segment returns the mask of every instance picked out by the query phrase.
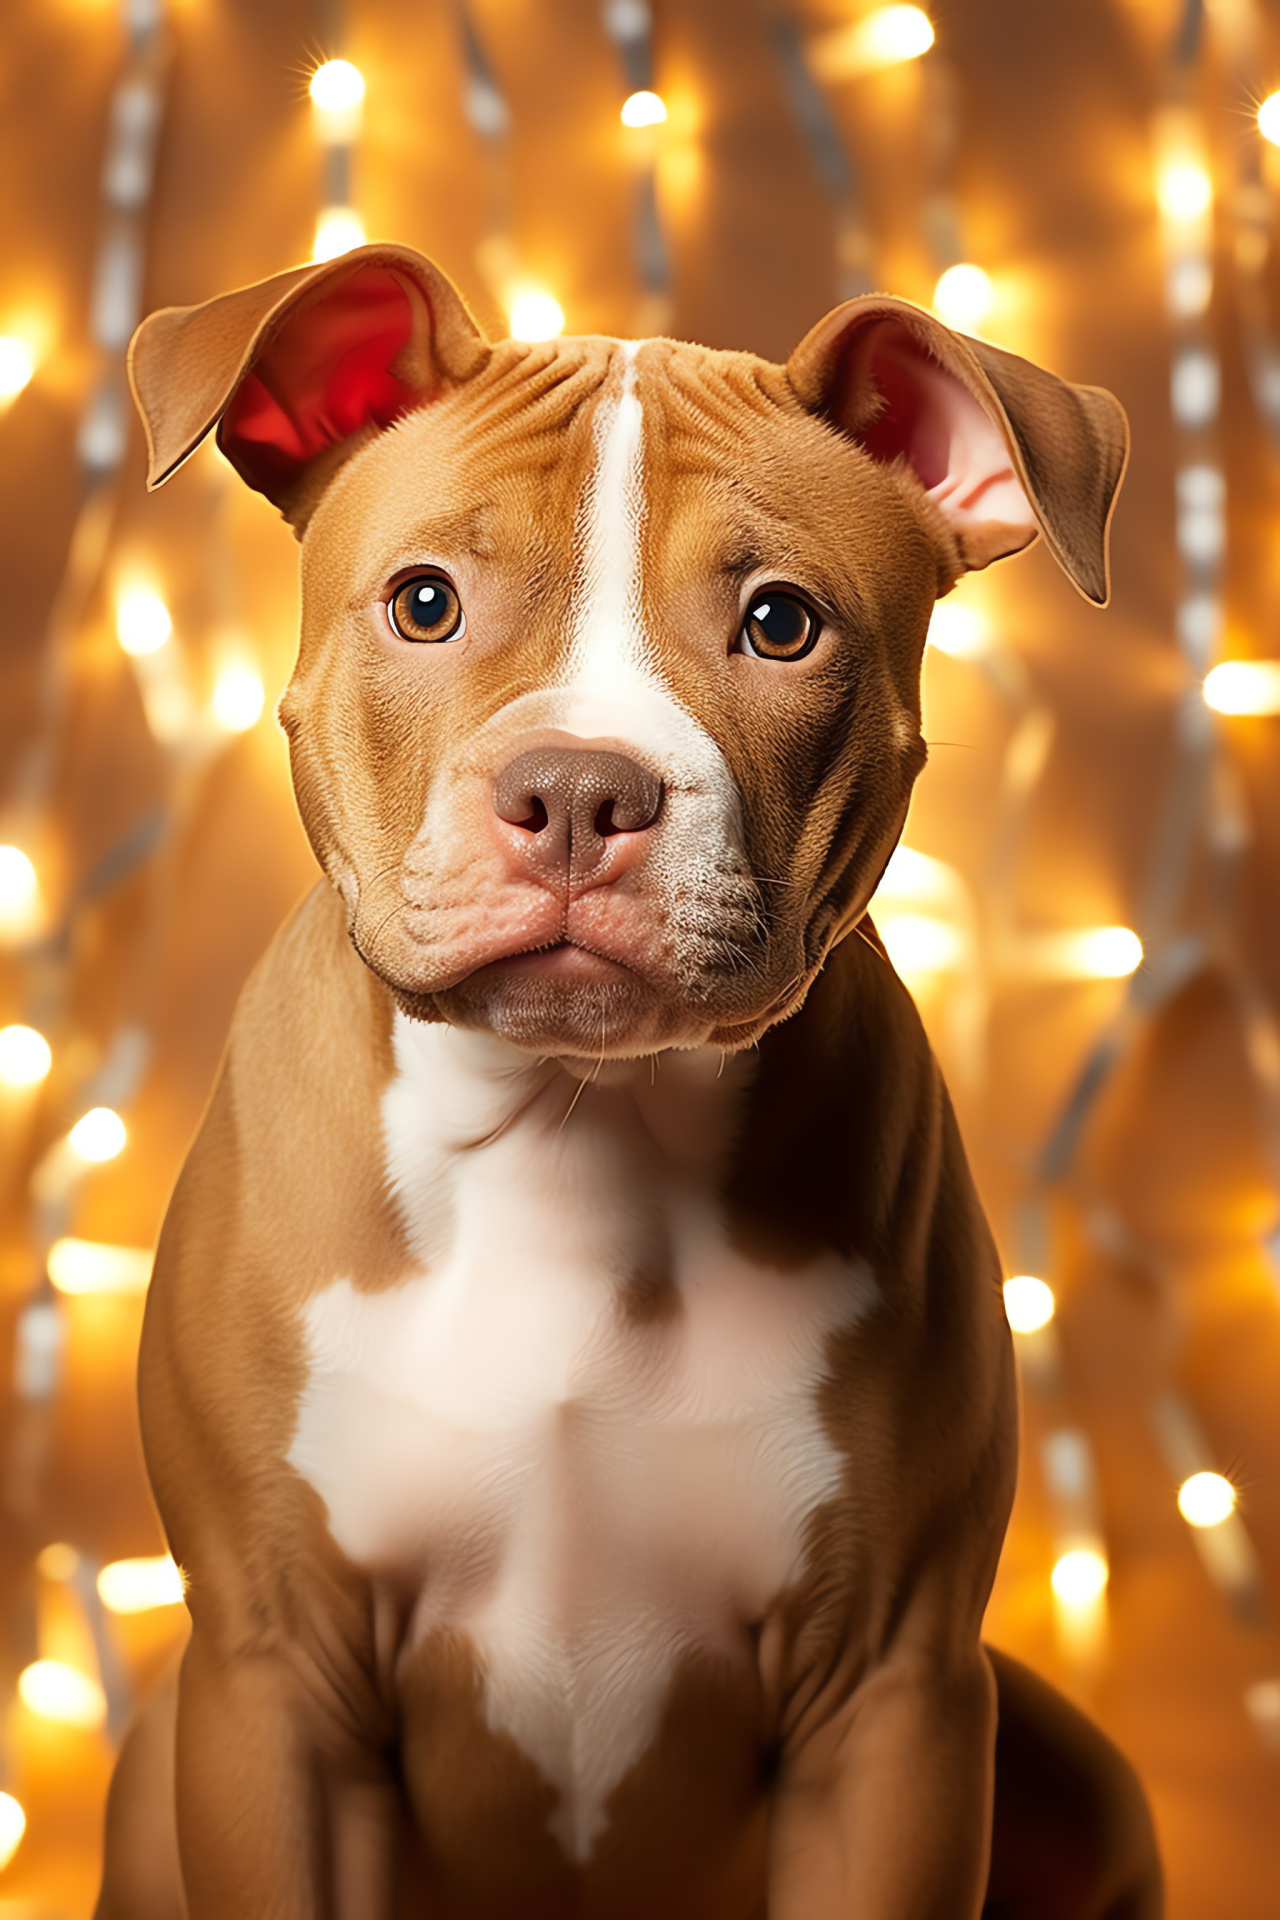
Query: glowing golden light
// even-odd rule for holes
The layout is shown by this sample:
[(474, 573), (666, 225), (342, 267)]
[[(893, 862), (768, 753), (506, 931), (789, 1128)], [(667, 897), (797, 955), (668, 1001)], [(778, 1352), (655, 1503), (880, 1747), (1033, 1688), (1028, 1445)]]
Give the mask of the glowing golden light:
[(105, 1607), (118, 1614), (133, 1614), (182, 1602), (184, 1591), (182, 1576), (172, 1557), (167, 1555), (127, 1559), (109, 1564), (100, 1571), (97, 1581), (98, 1593)]
[(1180, 1486), (1177, 1498), (1179, 1510), (1189, 1525), (1198, 1528), (1210, 1528), (1219, 1525), (1234, 1512), (1236, 1504), (1236, 1491), (1225, 1477), (1214, 1472), (1204, 1471), (1193, 1475)]
[(810, 54), (814, 70), (827, 81), (852, 78), (919, 58), (934, 44), (935, 33), (928, 17), (920, 8), (910, 5), (890, 5), (876, 9), (848, 27), (823, 35), (813, 43)]
[(1120, 926), (1104, 926), (1065, 931), (1023, 934), (1011, 941), (1003, 956), (1004, 971), (1045, 980), (1098, 980), (1126, 978), (1137, 970), (1144, 958), (1141, 940), (1133, 930)]
[(959, 964), (962, 954), (962, 941), (957, 929), (943, 920), (923, 914), (893, 912), (876, 923), (894, 968), (905, 977), (949, 971)]
[(110, 1107), (91, 1108), (72, 1128), (68, 1136), (68, 1145), (81, 1160), (92, 1163), (101, 1163), (117, 1157), (126, 1143), (127, 1133), (123, 1120)]
[(25, 1812), (18, 1800), (7, 1792), (0, 1792), (0, 1870), (4, 1869), (12, 1859), (23, 1837), (26, 1826)]
[(323, 208), (317, 219), (312, 257), (314, 263), (320, 263), (336, 258), (364, 244), (366, 237), (363, 221), (355, 209), (344, 204)]
[(1257, 121), (1260, 133), (1271, 144), (1280, 146), (1280, 92), (1273, 92), (1258, 106)]
[(1071, 937), (1071, 951), (1075, 959), (1076, 969), (1082, 976), (1103, 979), (1127, 977), (1136, 971), (1144, 957), (1142, 944), (1137, 934), (1124, 926), (1104, 926), (1082, 930)]
[(73, 1577), (80, 1565), (80, 1556), (74, 1547), (64, 1542), (53, 1542), (42, 1549), (36, 1558), (37, 1569), (44, 1578), (57, 1582), (65, 1582)]
[(0, 844), (0, 936), (19, 937), (34, 930), (38, 918), (39, 896), (38, 877), (34, 865), (26, 853), (16, 846)]
[(564, 331), (565, 315), (559, 304), (549, 292), (535, 287), (526, 287), (515, 294), (511, 303), (509, 317), (511, 338), (527, 342), (541, 342), (557, 337)]
[(1105, 1556), (1096, 1548), (1083, 1547), (1070, 1550), (1060, 1556), (1052, 1569), (1051, 1582), (1054, 1593), (1065, 1606), (1085, 1608), (1099, 1600), (1109, 1581), (1109, 1568)]
[(314, 104), (325, 113), (347, 113), (358, 107), (365, 97), (365, 81), (359, 69), (352, 63), (342, 59), (333, 59), (321, 65), (312, 76), (309, 88), (310, 96)]
[(92, 1729), (101, 1725), (106, 1715), (106, 1701), (102, 1689), (93, 1679), (60, 1661), (41, 1659), (26, 1667), (19, 1676), (18, 1689), (21, 1700), (30, 1710), (44, 1718), (83, 1729)]
[(1003, 1293), (1006, 1316), (1012, 1331), (1021, 1334), (1034, 1333), (1049, 1323), (1055, 1314), (1056, 1304), (1052, 1289), (1042, 1280), (1032, 1275), (1017, 1275), (1005, 1280)]
[(1255, 660), (1222, 662), (1211, 670), (1204, 682), (1203, 693), (1206, 704), (1222, 714), (1264, 716), (1280, 714), (1280, 661)]
[(1206, 169), (1194, 160), (1178, 159), (1170, 162), (1160, 169), (1157, 180), (1157, 197), (1160, 210), (1167, 220), (1179, 224), (1191, 224), (1201, 219), (1208, 213), (1213, 201), (1213, 183)]
[(52, 1065), (52, 1052), (44, 1036), (29, 1026), (13, 1024), (0, 1029), (0, 1083), (15, 1089), (38, 1085), (47, 1075)]
[(213, 690), (212, 703), (213, 713), (219, 725), (229, 732), (243, 732), (253, 727), (261, 715), (265, 700), (263, 684), (253, 669), (240, 665), (228, 665), (219, 673)]
[(966, 262), (952, 266), (941, 275), (936, 285), (932, 302), (935, 313), (948, 325), (969, 330), (977, 328), (990, 313), (994, 298), (994, 290), (990, 278), (980, 266)]
[(950, 600), (937, 602), (932, 614), (927, 638), (930, 645), (952, 657), (968, 659), (978, 657), (988, 649), (991, 639), (991, 629), (986, 617), (974, 606)]
[(69, 1294), (107, 1293), (143, 1293), (149, 1285), (153, 1264), (153, 1254), (147, 1249), (67, 1237), (54, 1241), (47, 1257), (47, 1272), (52, 1283), (59, 1291)]
[(116, 629), (119, 643), (124, 651), (133, 656), (144, 656), (157, 652), (168, 642), (173, 630), (170, 613), (162, 598), (153, 590), (142, 586), (125, 590), (119, 597), (116, 610)]
[(626, 127), (635, 129), (654, 126), (666, 122), (668, 115), (667, 107), (661, 96), (651, 90), (640, 90), (630, 95), (624, 103), (620, 112), (621, 123)]
[(0, 406), (10, 404), (30, 381), (35, 371), (35, 357), (29, 345), (20, 338), (10, 335), (0, 335)]

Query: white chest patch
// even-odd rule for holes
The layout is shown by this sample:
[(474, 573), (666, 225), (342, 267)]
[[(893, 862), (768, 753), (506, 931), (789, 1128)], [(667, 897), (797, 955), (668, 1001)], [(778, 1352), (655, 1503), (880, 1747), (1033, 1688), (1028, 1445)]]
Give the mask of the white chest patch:
[[(693, 1056), (668, 1057), (651, 1091), (647, 1066), (636, 1072), (641, 1091), (588, 1089), (566, 1125), (564, 1092), (494, 1040), (399, 1022), (396, 1039), (399, 1072), (384, 1101), (388, 1164), (419, 1266), (391, 1290), (363, 1294), (343, 1275), (310, 1302), (305, 1328), (310, 1370), (289, 1459), (325, 1500), (333, 1538), (356, 1563), (417, 1587), (413, 1640), (443, 1625), (468, 1634), (482, 1668), (489, 1725), (511, 1736), (560, 1796), (552, 1828), (570, 1858), (585, 1859), (604, 1825), (606, 1799), (655, 1736), (675, 1665), (690, 1651), (750, 1660), (749, 1630), (800, 1568), (808, 1517), (838, 1490), (845, 1464), (825, 1435), (816, 1405), (829, 1334), (862, 1318), (875, 1296), (867, 1270), (830, 1259), (782, 1276), (748, 1264), (727, 1247), (706, 1175), (737, 1094)], [(626, 1312), (625, 1281), (652, 1261), (659, 1245), (675, 1298), (649, 1319)], [(525, 1102), (521, 1116), (481, 1147), (475, 1145)]]

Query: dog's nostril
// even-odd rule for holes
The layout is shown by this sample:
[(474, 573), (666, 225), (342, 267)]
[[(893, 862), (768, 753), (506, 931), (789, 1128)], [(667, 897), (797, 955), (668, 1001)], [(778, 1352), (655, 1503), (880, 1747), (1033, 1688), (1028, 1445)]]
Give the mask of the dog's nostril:
[(536, 795), (529, 795), (527, 801), (528, 812), (522, 817), (513, 819), (507, 814), (510, 823), (535, 834), (541, 832), (547, 827), (549, 818), (547, 809), (541, 798)]

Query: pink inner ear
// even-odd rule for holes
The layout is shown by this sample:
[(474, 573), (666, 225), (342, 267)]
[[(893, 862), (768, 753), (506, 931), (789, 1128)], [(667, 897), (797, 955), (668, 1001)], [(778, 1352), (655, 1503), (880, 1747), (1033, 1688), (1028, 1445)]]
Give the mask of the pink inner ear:
[(400, 282), (383, 268), (363, 268), (289, 321), (241, 384), (224, 415), (217, 439), (227, 456), (250, 483), (268, 492), (287, 484), (310, 458), (372, 422), (382, 428), (423, 398), (391, 373), (390, 364), (410, 338), (413, 320), (409, 296)]
[(969, 567), (980, 567), (1027, 544), (1038, 531), (1033, 510), (1018, 479), (1003, 435), (963, 383), (907, 340), (892, 322), (874, 328), (863, 366), (885, 402), (883, 411), (857, 436), (871, 457), (887, 463), (903, 456), (955, 534), (962, 555)]

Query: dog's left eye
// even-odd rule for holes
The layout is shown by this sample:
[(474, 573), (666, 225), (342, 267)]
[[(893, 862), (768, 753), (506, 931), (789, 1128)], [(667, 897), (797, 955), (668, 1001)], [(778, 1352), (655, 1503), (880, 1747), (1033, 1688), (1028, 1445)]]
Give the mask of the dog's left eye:
[(464, 630), (464, 616), (457, 591), (447, 579), (438, 575), (421, 575), (405, 581), (397, 590), (387, 606), (390, 623), (398, 636), (406, 641), (432, 643), (446, 642), (459, 638)]
[(775, 590), (767, 590), (760, 594), (749, 609), (741, 631), (742, 652), (752, 656), (777, 661), (794, 661), (802, 658), (814, 648), (821, 631), (821, 624), (816, 614), (798, 596)]

